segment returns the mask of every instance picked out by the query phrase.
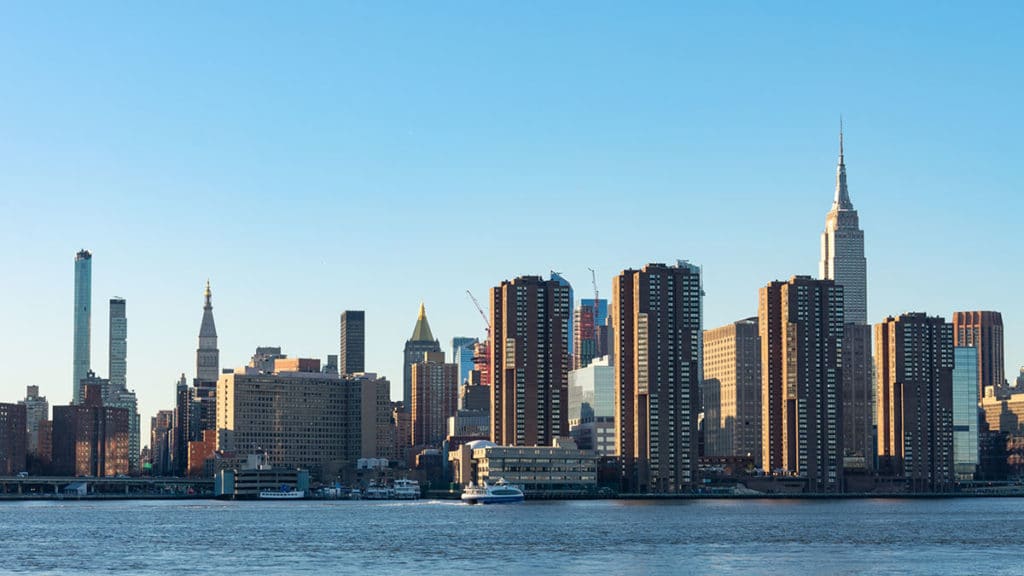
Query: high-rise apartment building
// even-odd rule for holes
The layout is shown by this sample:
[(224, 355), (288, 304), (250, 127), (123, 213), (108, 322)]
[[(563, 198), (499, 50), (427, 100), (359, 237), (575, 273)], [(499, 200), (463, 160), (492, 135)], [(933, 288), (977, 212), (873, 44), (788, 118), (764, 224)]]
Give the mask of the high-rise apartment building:
[(954, 470), (958, 481), (973, 481), (979, 462), (979, 402), (977, 381), (978, 373), (977, 367), (978, 359), (977, 349), (969, 347), (954, 347), (954, 365), (952, 377), (953, 397), (953, 422)]
[(458, 382), (460, 385), (468, 381), (470, 374), (474, 368), (474, 359), (475, 349), (478, 339), (469, 337), (456, 337), (452, 339), (452, 362), (458, 366)]
[(412, 365), (412, 437), (411, 442), (413, 446), (424, 446), (439, 447), (446, 436), (447, 419), (455, 415), (458, 405), (458, 368), (456, 364), (445, 363), (445, 356), (443, 352), (426, 352), (421, 360)]
[(563, 279), (544, 280), (537, 276), (521, 276), (504, 282), (490, 290), (490, 323), (492, 328), (490, 356), (491, 408), (491, 427), (492, 441), (502, 446), (550, 446), (555, 437), (568, 435), (566, 404), (570, 358), (569, 341), (571, 306), (571, 289)]
[(129, 473), (129, 410), (104, 406), (101, 384), (88, 383), (82, 386), (82, 403), (68, 406), (55, 406), (53, 410), (53, 443), (52, 470), (55, 475), (66, 476), (88, 476), (103, 477)]
[(26, 443), (26, 449), (29, 454), (38, 454), (40, 449), (40, 433), (44, 422), (48, 421), (50, 417), (48, 399), (44, 396), (40, 396), (38, 386), (31, 385), (27, 387), (27, 391), (25, 399), (18, 402), (20, 404), (24, 404), (26, 408), (26, 430), (27, 434)]
[(737, 457), (751, 457), (755, 463), (761, 462), (761, 385), (761, 347), (757, 317), (742, 320), (704, 332), (702, 401), (704, 409), (705, 454), (709, 456)]
[(874, 401), (872, 339), (872, 327), (866, 324), (846, 323), (843, 330), (842, 367), (842, 423), (843, 433), (844, 463), (847, 468), (859, 468), (872, 469), (874, 465), (876, 448), (874, 422)]
[(954, 479), (953, 401), (953, 376), (954, 360), (953, 327), (941, 317), (930, 317), (922, 313), (910, 313), (889, 318), (875, 325), (875, 360), (877, 364), (878, 454), (880, 471), (905, 478), (913, 491), (934, 492), (950, 490)]
[(82, 400), (81, 381), (85, 378), (91, 367), (91, 276), (92, 253), (87, 250), (81, 250), (75, 256), (75, 273), (73, 353), (73, 404), (79, 404)]
[(340, 375), (348, 375), (365, 372), (365, 311), (359, 310), (348, 310), (341, 313), (340, 324)]
[(843, 343), (843, 287), (830, 280), (814, 280), (807, 276), (795, 276), (786, 282), (774, 281), (760, 289), (758, 321), (761, 345), (762, 395), (762, 466), (766, 472), (795, 475), (806, 479), (810, 492), (836, 492), (842, 490), (843, 431), (841, 358)]
[(690, 489), (698, 482), (698, 437), (697, 426), (702, 357), (702, 304), (703, 294), (700, 268), (680, 260), (676, 265), (649, 264), (638, 270), (625, 270), (614, 279), (611, 306), (613, 353), (615, 364), (615, 414), (616, 448), (622, 467), (623, 489), (630, 492), (678, 492)]
[(1000, 312), (992, 311), (956, 311), (953, 317), (954, 345), (958, 347), (974, 347), (978, 355), (978, 398), (984, 397), (984, 389), (989, 386), (993, 387), (997, 395), (1001, 395), (1005, 383), (1003, 322)]
[(26, 470), (26, 456), (27, 452), (26, 443), (26, 405), (20, 404), (0, 403), (0, 476), (13, 476)]
[(440, 343), (432, 334), (425, 312), (425, 305), (421, 303), (417, 320), (411, 338), (405, 343), (403, 361), (403, 409), (408, 412), (411, 408), (412, 400), (412, 364), (418, 362), (423, 359), (423, 354), (427, 352), (441, 352)]
[(844, 301), (844, 324), (842, 368), (843, 440), (845, 464), (852, 468), (872, 468), (874, 459), (873, 400), (871, 328), (867, 323), (867, 273), (863, 232), (859, 226), (859, 216), (852, 203), (848, 189), (843, 147), (843, 134), (841, 128), (833, 205), (826, 217), (825, 229), (821, 236), (821, 258), (819, 262), (819, 278), (830, 280), (843, 287)]

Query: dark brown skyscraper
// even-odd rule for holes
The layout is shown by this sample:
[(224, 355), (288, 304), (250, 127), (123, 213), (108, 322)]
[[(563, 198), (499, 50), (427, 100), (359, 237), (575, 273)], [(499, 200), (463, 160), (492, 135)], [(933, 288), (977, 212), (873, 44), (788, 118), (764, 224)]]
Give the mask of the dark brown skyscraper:
[(499, 445), (514, 446), (550, 446), (556, 436), (568, 436), (567, 406), (568, 394), (568, 373), (571, 361), (568, 348), (571, 310), (571, 289), (566, 282), (555, 279), (546, 281), (536, 276), (522, 276), (510, 281), (505, 281), (490, 290), (491, 306), (492, 345), (490, 349), (492, 440)]
[(984, 398), (984, 387), (993, 386), (998, 392), (1004, 385), (1005, 380), (1003, 339), (1003, 324), (1000, 312), (990, 311), (964, 311), (955, 313), (953, 318), (954, 346), (978, 348), (978, 365), (979, 399)]
[(639, 270), (626, 270), (614, 279), (611, 306), (613, 353), (615, 360), (615, 418), (616, 452), (620, 455), (624, 490), (643, 492), (676, 492), (687, 490), (697, 482), (698, 462), (697, 416), (699, 411), (699, 390), (702, 342), (702, 300), (701, 273), (698, 267), (682, 261), (673, 266), (650, 264)]
[(874, 406), (873, 401), (871, 326), (866, 324), (845, 323), (844, 329), (842, 359), (842, 400), (844, 461), (849, 468), (874, 468), (875, 447), (873, 417)]
[(912, 313), (889, 318), (875, 326), (875, 359), (877, 366), (878, 452), (880, 472), (906, 477), (914, 491), (945, 491), (951, 487), (954, 479), (953, 450), (953, 405), (952, 378), (954, 363), (952, 326), (939, 317), (929, 317), (922, 313)]
[(27, 413), (25, 404), (16, 404), (0, 403), (0, 476), (12, 476), (26, 470)]
[(341, 376), (365, 372), (365, 312), (348, 310), (341, 314), (340, 329), (340, 346), (339, 365)]
[(843, 289), (831, 280), (814, 280), (806, 276), (796, 276), (787, 282), (775, 281), (760, 289), (759, 315), (762, 367), (762, 466), (769, 473), (780, 470), (806, 478), (811, 492), (833, 492), (842, 490), (842, 400), (839, 389), (842, 381), (840, 364), (843, 333)]

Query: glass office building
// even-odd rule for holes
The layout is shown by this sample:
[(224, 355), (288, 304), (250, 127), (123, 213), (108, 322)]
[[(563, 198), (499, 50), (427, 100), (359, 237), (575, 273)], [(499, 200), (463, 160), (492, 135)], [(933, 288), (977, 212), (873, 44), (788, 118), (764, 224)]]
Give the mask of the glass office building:
[(953, 389), (954, 469), (958, 481), (973, 480), (976, 469), (979, 462), (978, 441), (978, 349), (973, 347), (955, 347), (954, 352)]

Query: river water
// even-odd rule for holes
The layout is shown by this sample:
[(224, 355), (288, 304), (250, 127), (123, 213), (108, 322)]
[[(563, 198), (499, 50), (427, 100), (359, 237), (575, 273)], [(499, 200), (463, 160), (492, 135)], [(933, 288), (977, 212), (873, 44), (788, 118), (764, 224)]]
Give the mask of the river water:
[(470, 506), (448, 501), (384, 502), (315, 501), (285, 502), (176, 501), (0, 502), (0, 572), (66, 574), (102, 573), (147, 574), (496, 574), (806, 574), (902, 573), (907, 574), (1024, 574), (1024, 498), (979, 498), (922, 500), (802, 500), (598, 501), (536, 502), (499, 506)]

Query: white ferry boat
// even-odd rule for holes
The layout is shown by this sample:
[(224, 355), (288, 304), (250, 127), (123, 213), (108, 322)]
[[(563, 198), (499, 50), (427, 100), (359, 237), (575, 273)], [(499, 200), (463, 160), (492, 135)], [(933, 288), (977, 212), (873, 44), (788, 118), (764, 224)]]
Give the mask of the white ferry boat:
[(396, 479), (394, 483), (394, 498), (401, 500), (410, 500), (419, 499), (421, 495), (420, 487), (417, 480), (403, 479)]
[(492, 485), (485, 482), (477, 486), (470, 484), (463, 491), (460, 499), (470, 504), (489, 504), (522, 502), (524, 499), (524, 494), (521, 487), (507, 483), (502, 477)]
[(283, 485), (280, 490), (260, 490), (258, 497), (259, 499), (274, 500), (284, 500), (303, 499), (305, 496), (305, 492), (301, 490), (295, 490)]

